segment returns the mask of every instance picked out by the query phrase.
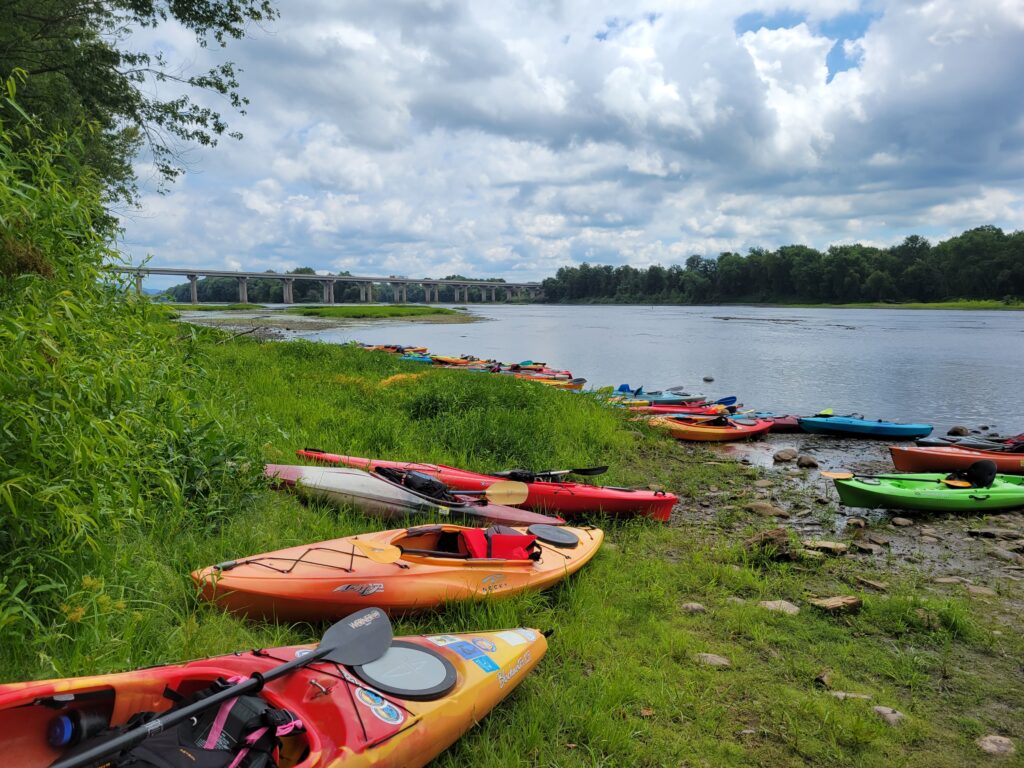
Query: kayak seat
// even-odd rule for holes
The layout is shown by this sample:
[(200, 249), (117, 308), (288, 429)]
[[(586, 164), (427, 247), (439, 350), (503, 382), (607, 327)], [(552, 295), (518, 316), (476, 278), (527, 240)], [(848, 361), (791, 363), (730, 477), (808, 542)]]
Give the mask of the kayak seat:
[(535, 560), (540, 558), (539, 547), (535, 544), (536, 536), (525, 534), (505, 526), (493, 526), (485, 530), (477, 529), (466, 529), (461, 532), (471, 558), (518, 560)]
[(983, 459), (974, 462), (965, 469), (951, 473), (946, 479), (955, 480), (963, 480), (969, 482), (973, 488), (986, 488), (991, 487), (996, 477), (997, 471), (997, 465), (991, 460), (987, 459)]

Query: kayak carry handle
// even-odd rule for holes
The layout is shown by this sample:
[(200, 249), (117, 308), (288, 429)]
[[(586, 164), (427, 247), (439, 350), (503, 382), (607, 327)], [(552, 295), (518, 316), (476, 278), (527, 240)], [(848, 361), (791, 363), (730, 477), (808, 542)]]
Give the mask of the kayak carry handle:
[(971, 494), (969, 497), (974, 500), (981, 501), (987, 500), (991, 496), (987, 494), (982, 496)]

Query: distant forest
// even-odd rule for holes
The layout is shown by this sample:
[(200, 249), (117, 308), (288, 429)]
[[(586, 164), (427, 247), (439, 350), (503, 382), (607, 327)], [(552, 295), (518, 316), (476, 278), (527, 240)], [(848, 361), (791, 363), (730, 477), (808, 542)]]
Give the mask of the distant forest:
[(772, 251), (753, 247), (746, 256), (726, 251), (716, 259), (692, 255), (683, 266), (636, 268), (627, 265), (616, 267), (585, 264), (560, 268), (555, 277), (543, 280), (545, 302), (696, 303), (735, 302), (797, 303), (928, 302), (956, 299), (992, 299), (1014, 301), (1024, 297), (1024, 230), (1007, 235), (995, 226), (982, 226), (934, 245), (918, 235), (907, 237), (901, 244), (883, 249), (856, 244), (831, 246), (825, 253), (802, 245), (787, 245)]

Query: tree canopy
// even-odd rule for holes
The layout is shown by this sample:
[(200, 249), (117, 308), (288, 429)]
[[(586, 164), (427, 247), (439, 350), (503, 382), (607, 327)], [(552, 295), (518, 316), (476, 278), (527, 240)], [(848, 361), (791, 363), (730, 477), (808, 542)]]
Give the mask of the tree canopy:
[[(220, 96), (230, 107), (243, 111), (247, 101), (239, 92), (236, 67), (229, 61), (222, 61), (206, 71), (188, 73), (180, 62), (169, 62), (163, 53), (133, 48), (132, 33), (164, 24), (177, 24), (194, 34), (200, 47), (225, 47), (230, 40), (242, 37), (248, 25), (277, 17), (269, 0), (0, 0), (0, 79), (20, 69), (29, 75), (18, 91), (19, 104), (48, 131), (73, 130), (86, 123), (93, 128), (83, 136), (85, 159), (100, 175), (110, 200), (133, 201), (137, 192), (132, 160), (141, 149), (147, 148), (162, 179), (169, 182), (182, 172), (181, 149), (188, 144), (214, 145), (224, 133), (234, 137), (220, 111), (194, 98), (201, 91)], [(156, 96), (159, 88), (174, 95)]]
[(831, 246), (825, 253), (803, 245), (785, 245), (774, 251), (753, 247), (746, 256), (729, 252), (720, 254), (717, 259), (695, 255), (688, 258), (684, 266), (636, 268), (628, 265), (615, 267), (585, 264), (560, 268), (555, 276), (542, 282), (547, 301), (588, 301), (693, 303), (734, 302), (794, 302), (827, 303), (905, 301), (933, 302), (948, 299), (999, 299), (1024, 297), (1024, 230), (1008, 234), (993, 226), (982, 226), (934, 245), (914, 234), (896, 246), (881, 248), (856, 244)]

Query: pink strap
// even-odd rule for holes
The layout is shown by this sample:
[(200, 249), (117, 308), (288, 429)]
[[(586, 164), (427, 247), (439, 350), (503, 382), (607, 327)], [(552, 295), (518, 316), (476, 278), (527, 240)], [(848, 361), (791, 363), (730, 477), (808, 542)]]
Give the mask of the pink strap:
[(226, 723), (228, 717), (232, 708), (238, 700), (237, 698), (228, 701), (221, 705), (207, 738), (203, 746), (206, 749), (214, 749)]
[(296, 730), (300, 730), (304, 728), (302, 721), (298, 719), (295, 719), (284, 725), (277, 727), (276, 732), (276, 736), (285, 736)]

